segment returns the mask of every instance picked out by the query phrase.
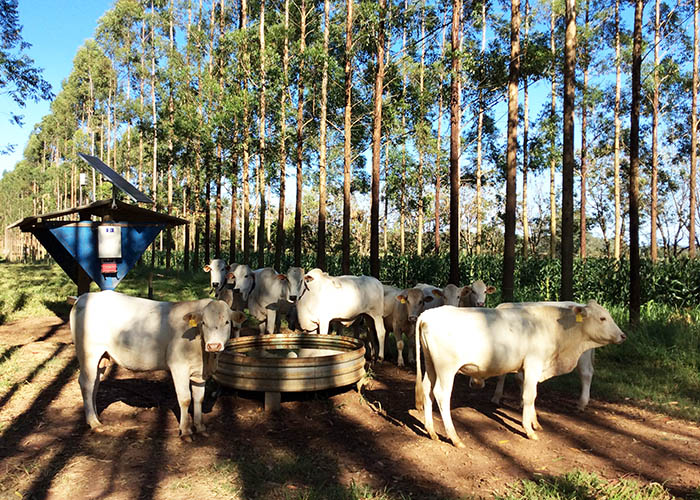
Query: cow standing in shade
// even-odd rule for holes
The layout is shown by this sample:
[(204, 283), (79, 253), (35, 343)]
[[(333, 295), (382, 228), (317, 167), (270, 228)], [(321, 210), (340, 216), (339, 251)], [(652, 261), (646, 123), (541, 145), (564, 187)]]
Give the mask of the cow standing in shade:
[(70, 327), (80, 367), (79, 379), (87, 424), (94, 429), (100, 426), (96, 408), (96, 395), (100, 380), (100, 361), (107, 356), (119, 365), (135, 371), (169, 370), (173, 380), (180, 410), (180, 436), (188, 440), (192, 433), (189, 406), (193, 401), (194, 432), (204, 433), (206, 429), (202, 421), (202, 402), (205, 391), (205, 380), (215, 369), (216, 353), (222, 351), (231, 334), (232, 322), (237, 329), (246, 317), (240, 312), (231, 310), (223, 301), (208, 299), (183, 302), (161, 302), (129, 296), (112, 291), (85, 293), (79, 297), (70, 312)]
[(412, 359), (413, 349), (412, 341), (414, 334), (415, 323), (419, 315), (426, 309), (426, 305), (434, 300), (432, 295), (424, 295), (422, 290), (417, 288), (411, 288), (403, 290), (384, 284), (384, 327), (387, 332), (392, 332), (395, 338), (398, 353), (397, 364), (400, 368), (405, 365), (403, 355), (404, 345), (403, 334), (407, 336), (409, 347), (409, 359)]
[(237, 267), (237, 264), (230, 265), (223, 259), (212, 259), (211, 262), (203, 267), (204, 272), (210, 273), (210, 279), (211, 291), (213, 291), (216, 299), (226, 302), (229, 307), (234, 310), (244, 310), (245, 304), (241, 296), (240, 292), (234, 292), (230, 286), (228, 278), (230, 274), (230, 269)]
[[(423, 408), (425, 428), (431, 438), (436, 439), (432, 413), (432, 397), (437, 401), (447, 435), (455, 446), (464, 447), (455, 430), (450, 411), (450, 400), (455, 376), (458, 371), (466, 375), (482, 379), (522, 370), (524, 379), (522, 424), (529, 439), (538, 439), (535, 431), (541, 428), (537, 419), (534, 403), (536, 396), (537, 383), (572, 370), (583, 352), (589, 349), (623, 341), (626, 337), (606, 310), (594, 301), (589, 301), (585, 306), (496, 309), (443, 307), (426, 311), (419, 317), (416, 330), (416, 408)], [(420, 375), (420, 350), (425, 353), (425, 378)]]
[(486, 296), (495, 292), (495, 287), (491, 286), (486, 286), (482, 280), (476, 280), (470, 285), (459, 287), (453, 284), (446, 285), (443, 289), (427, 284), (419, 283), (415, 287), (423, 291), (425, 297), (431, 296), (436, 299), (426, 305), (425, 309), (430, 309), (446, 305), (465, 307), (484, 307), (486, 303)]
[(379, 344), (379, 359), (383, 361), (384, 355), (385, 329), (383, 322), (383, 287), (380, 281), (372, 277), (364, 276), (345, 276), (333, 277), (319, 269), (313, 269), (304, 276), (304, 290), (297, 302), (297, 311), (299, 324), (301, 329), (308, 332), (317, 331), (321, 334), (327, 334), (330, 322), (334, 320), (340, 320), (346, 327), (362, 316), (369, 316), (372, 320)]

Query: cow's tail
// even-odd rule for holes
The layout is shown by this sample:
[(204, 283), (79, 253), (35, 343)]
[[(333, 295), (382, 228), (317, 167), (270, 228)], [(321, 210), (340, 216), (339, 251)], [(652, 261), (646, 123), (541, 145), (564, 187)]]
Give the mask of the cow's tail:
[(415, 395), (415, 406), (418, 411), (423, 411), (425, 401), (424, 400), (424, 396), (422, 384), (421, 363), (420, 356), (421, 348), (421, 344), (420, 340), (424, 322), (419, 315), (415, 328), (415, 341), (416, 363), (416, 372)]

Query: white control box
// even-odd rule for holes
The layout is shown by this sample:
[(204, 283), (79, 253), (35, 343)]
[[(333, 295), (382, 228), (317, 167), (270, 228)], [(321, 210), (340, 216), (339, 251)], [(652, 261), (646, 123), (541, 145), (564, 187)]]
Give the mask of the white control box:
[(98, 227), (98, 257), (101, 259), (117, 259), (122, 257), (121, 250), (121, 227), (116, 224), (103, 224)]

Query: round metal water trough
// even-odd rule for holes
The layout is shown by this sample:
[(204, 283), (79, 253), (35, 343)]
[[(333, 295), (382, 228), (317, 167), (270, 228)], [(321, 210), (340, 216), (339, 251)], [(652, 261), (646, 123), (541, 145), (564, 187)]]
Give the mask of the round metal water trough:
[(219, 357), (214, 379), (225, 386), (240, 390), (265, 392), (265, 410), (270, 411), (278, 409), (282, 392), (301, 392), (321, 390), (355, 384), (364, 376), (365, 350), (362, 341), (349, 337), (333, 335), (305, 334), (272, 334), (274, 335), (246, 336), (230, 340)]

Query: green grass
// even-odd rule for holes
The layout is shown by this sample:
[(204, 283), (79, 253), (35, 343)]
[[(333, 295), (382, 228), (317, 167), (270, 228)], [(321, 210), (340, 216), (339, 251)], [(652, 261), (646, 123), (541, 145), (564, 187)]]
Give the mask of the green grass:
[[(627, 478), (614, 481), (606, 481), (593, 474), (577, 471), (556, 477), (544, 477), (536, 481), (524, 480), (508, 487), (506, 494), (494, 496), (498, 500), (512, 500), (533, 499), (544, 500), (548, 499), (557, 500), (594, 500), (598, 499), (619, 500), (665, 500), (675, 498), (663, 486), (657, 483), (652, 483), (644, 485)], [(690, 498), (700, 498), (694, 495)], [(700, 490), (696, 493), (700, 496)]]
[[(77, 287), (56, 263), (20, 264), (1, 262), (0, 267), (0, 324), (30, 317), (67, 314), (70, 308), (66, 301), (67, 297), (76, 295)], [(154, 298), (158, 300), (192, 300), (209, 296), (209, 276), (201, 270), (192, 272), (157, 270), (154, 274), (153, 280)], [(118, 286), (117, 291), (131, 295), (146, 297), (148, 293), (148, 275), (151, 271), (145, 266), (136, 266)], [(91, 291), (99, 290), (98, 286), (92, 283)]]
[[(627, 311), (618, 305), (608, 307), (615, 320), (628, 335), (628, 339), (621, 345), (611, 345), (596, 350), (595, 372), (591, 392), (592, 399), (622, 400), (678, 418), (700, 422), (700, 309), (678, 308), (650, 303), (642, 307), (640, 324), (636, 327), (627, 325)], [(562, 377), (557, 377), (542, 384), (542, 388), (551, 387), (575, 393), (579, 391), (578, 375), (574, 372)]]

